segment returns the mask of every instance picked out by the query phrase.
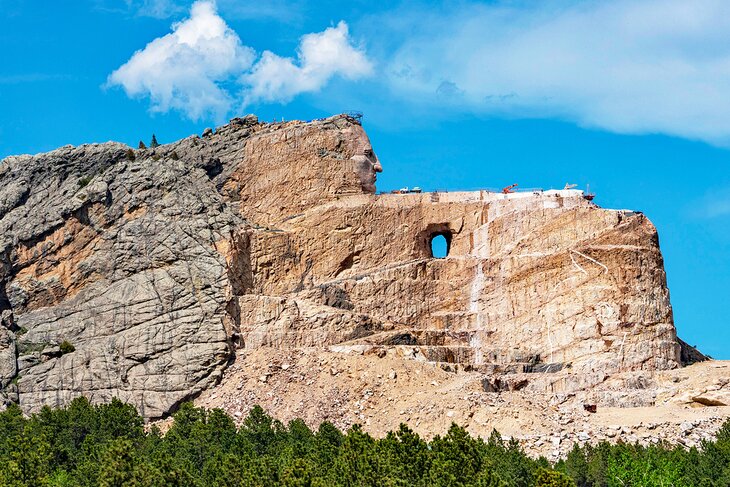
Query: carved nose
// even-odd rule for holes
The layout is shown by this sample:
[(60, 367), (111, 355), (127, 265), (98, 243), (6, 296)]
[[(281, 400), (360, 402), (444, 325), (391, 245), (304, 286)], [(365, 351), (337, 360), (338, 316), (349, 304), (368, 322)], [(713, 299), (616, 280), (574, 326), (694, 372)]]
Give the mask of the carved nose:
[(376, 160), (373, 166), (374, 170), (377, 172), (382, 172), (383, 170), (382, 165)]

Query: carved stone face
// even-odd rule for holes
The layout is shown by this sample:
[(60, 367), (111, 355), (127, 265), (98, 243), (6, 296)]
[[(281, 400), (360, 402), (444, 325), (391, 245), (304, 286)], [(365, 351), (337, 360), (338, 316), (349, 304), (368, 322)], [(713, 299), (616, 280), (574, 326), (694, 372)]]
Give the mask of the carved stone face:
[(360, 150), (351, 158), (355, 164), (355, 169), (360, 179), (363, 191), (370, 193), (375, 193), (376, 189), (375, 185), (376, 179), (376, 173), (383, 171), (382, 167), (377, 157), (373, 151), (369, 141), (365, 141), (368, 143), (362, 145)]

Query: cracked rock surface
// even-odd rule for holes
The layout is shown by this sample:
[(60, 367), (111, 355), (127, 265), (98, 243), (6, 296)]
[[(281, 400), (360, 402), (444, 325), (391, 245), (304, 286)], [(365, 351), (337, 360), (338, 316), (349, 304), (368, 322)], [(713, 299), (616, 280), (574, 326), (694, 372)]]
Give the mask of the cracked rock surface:
[[(146, 418), (164, 417), (180, 403), (217, 384), (238, 350), (320, 348), (339, 353), (372, 353), (419, 361), (444, 369), (473, 371), (493, 390), (578, 391), (609, 383), (613, 377), (629, 389), (654, 371), (678, 368), (689, 353), (677, 340), (656, 229), (641, 213), (600, 209), (576, 190), (503, 194), (484, 191), (452, 193), (375, 194), (376, 173), (383, 170), (360, 123), (344, 115), (316, 121), (263, 124), (250, 115), (209, 132), (152, 149), (135, 150), (118, 143), (67, 146), (45, 154), (9, 157), (0, 163), (0, 400), (18, 402), (26, 412), (64, 404), (80, 394), (101, 402), (116, 396), (135, 405)], [(433, 259), (429, 241), (440, 234), (450, 243), (447, 259)]]

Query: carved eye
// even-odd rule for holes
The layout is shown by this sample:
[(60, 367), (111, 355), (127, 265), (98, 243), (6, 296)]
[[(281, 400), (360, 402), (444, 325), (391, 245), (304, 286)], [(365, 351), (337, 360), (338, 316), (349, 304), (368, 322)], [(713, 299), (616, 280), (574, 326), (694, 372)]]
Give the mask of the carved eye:
[(373, 155), (373, 151), (370, 149), (365, 149), (364, 151), (364, 155), (368, 157), (372, 157)]

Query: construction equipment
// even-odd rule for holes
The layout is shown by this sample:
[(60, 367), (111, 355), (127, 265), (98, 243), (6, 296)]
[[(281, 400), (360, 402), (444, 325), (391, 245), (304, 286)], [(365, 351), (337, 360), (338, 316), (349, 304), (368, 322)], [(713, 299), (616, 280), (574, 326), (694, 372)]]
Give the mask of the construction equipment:
[(518, 184), (516, 183), (509, 186), (502, 188), (502, 193), (505, 194), (514, 193), (514, 189), (518, 187)]
[(566, 183), (564, 189), (565, 190), (569, 190), (574, 188), (577, 187), (577, 184), (574, 184)]
[(421, 193), (422, 189), (421, 188), (416, 186), (416, 187), (411, 188), (407, 187), (403, 187), (399, 189), (391, 191), (391, 194), (404, 194), (417, 193)]
[(588, 183), (586, 186), (586, 191), (583, 196), (586, 200), (591, 201), (596, 197), (595, 193), (591, 193), (590, 190), (590, 186)]

